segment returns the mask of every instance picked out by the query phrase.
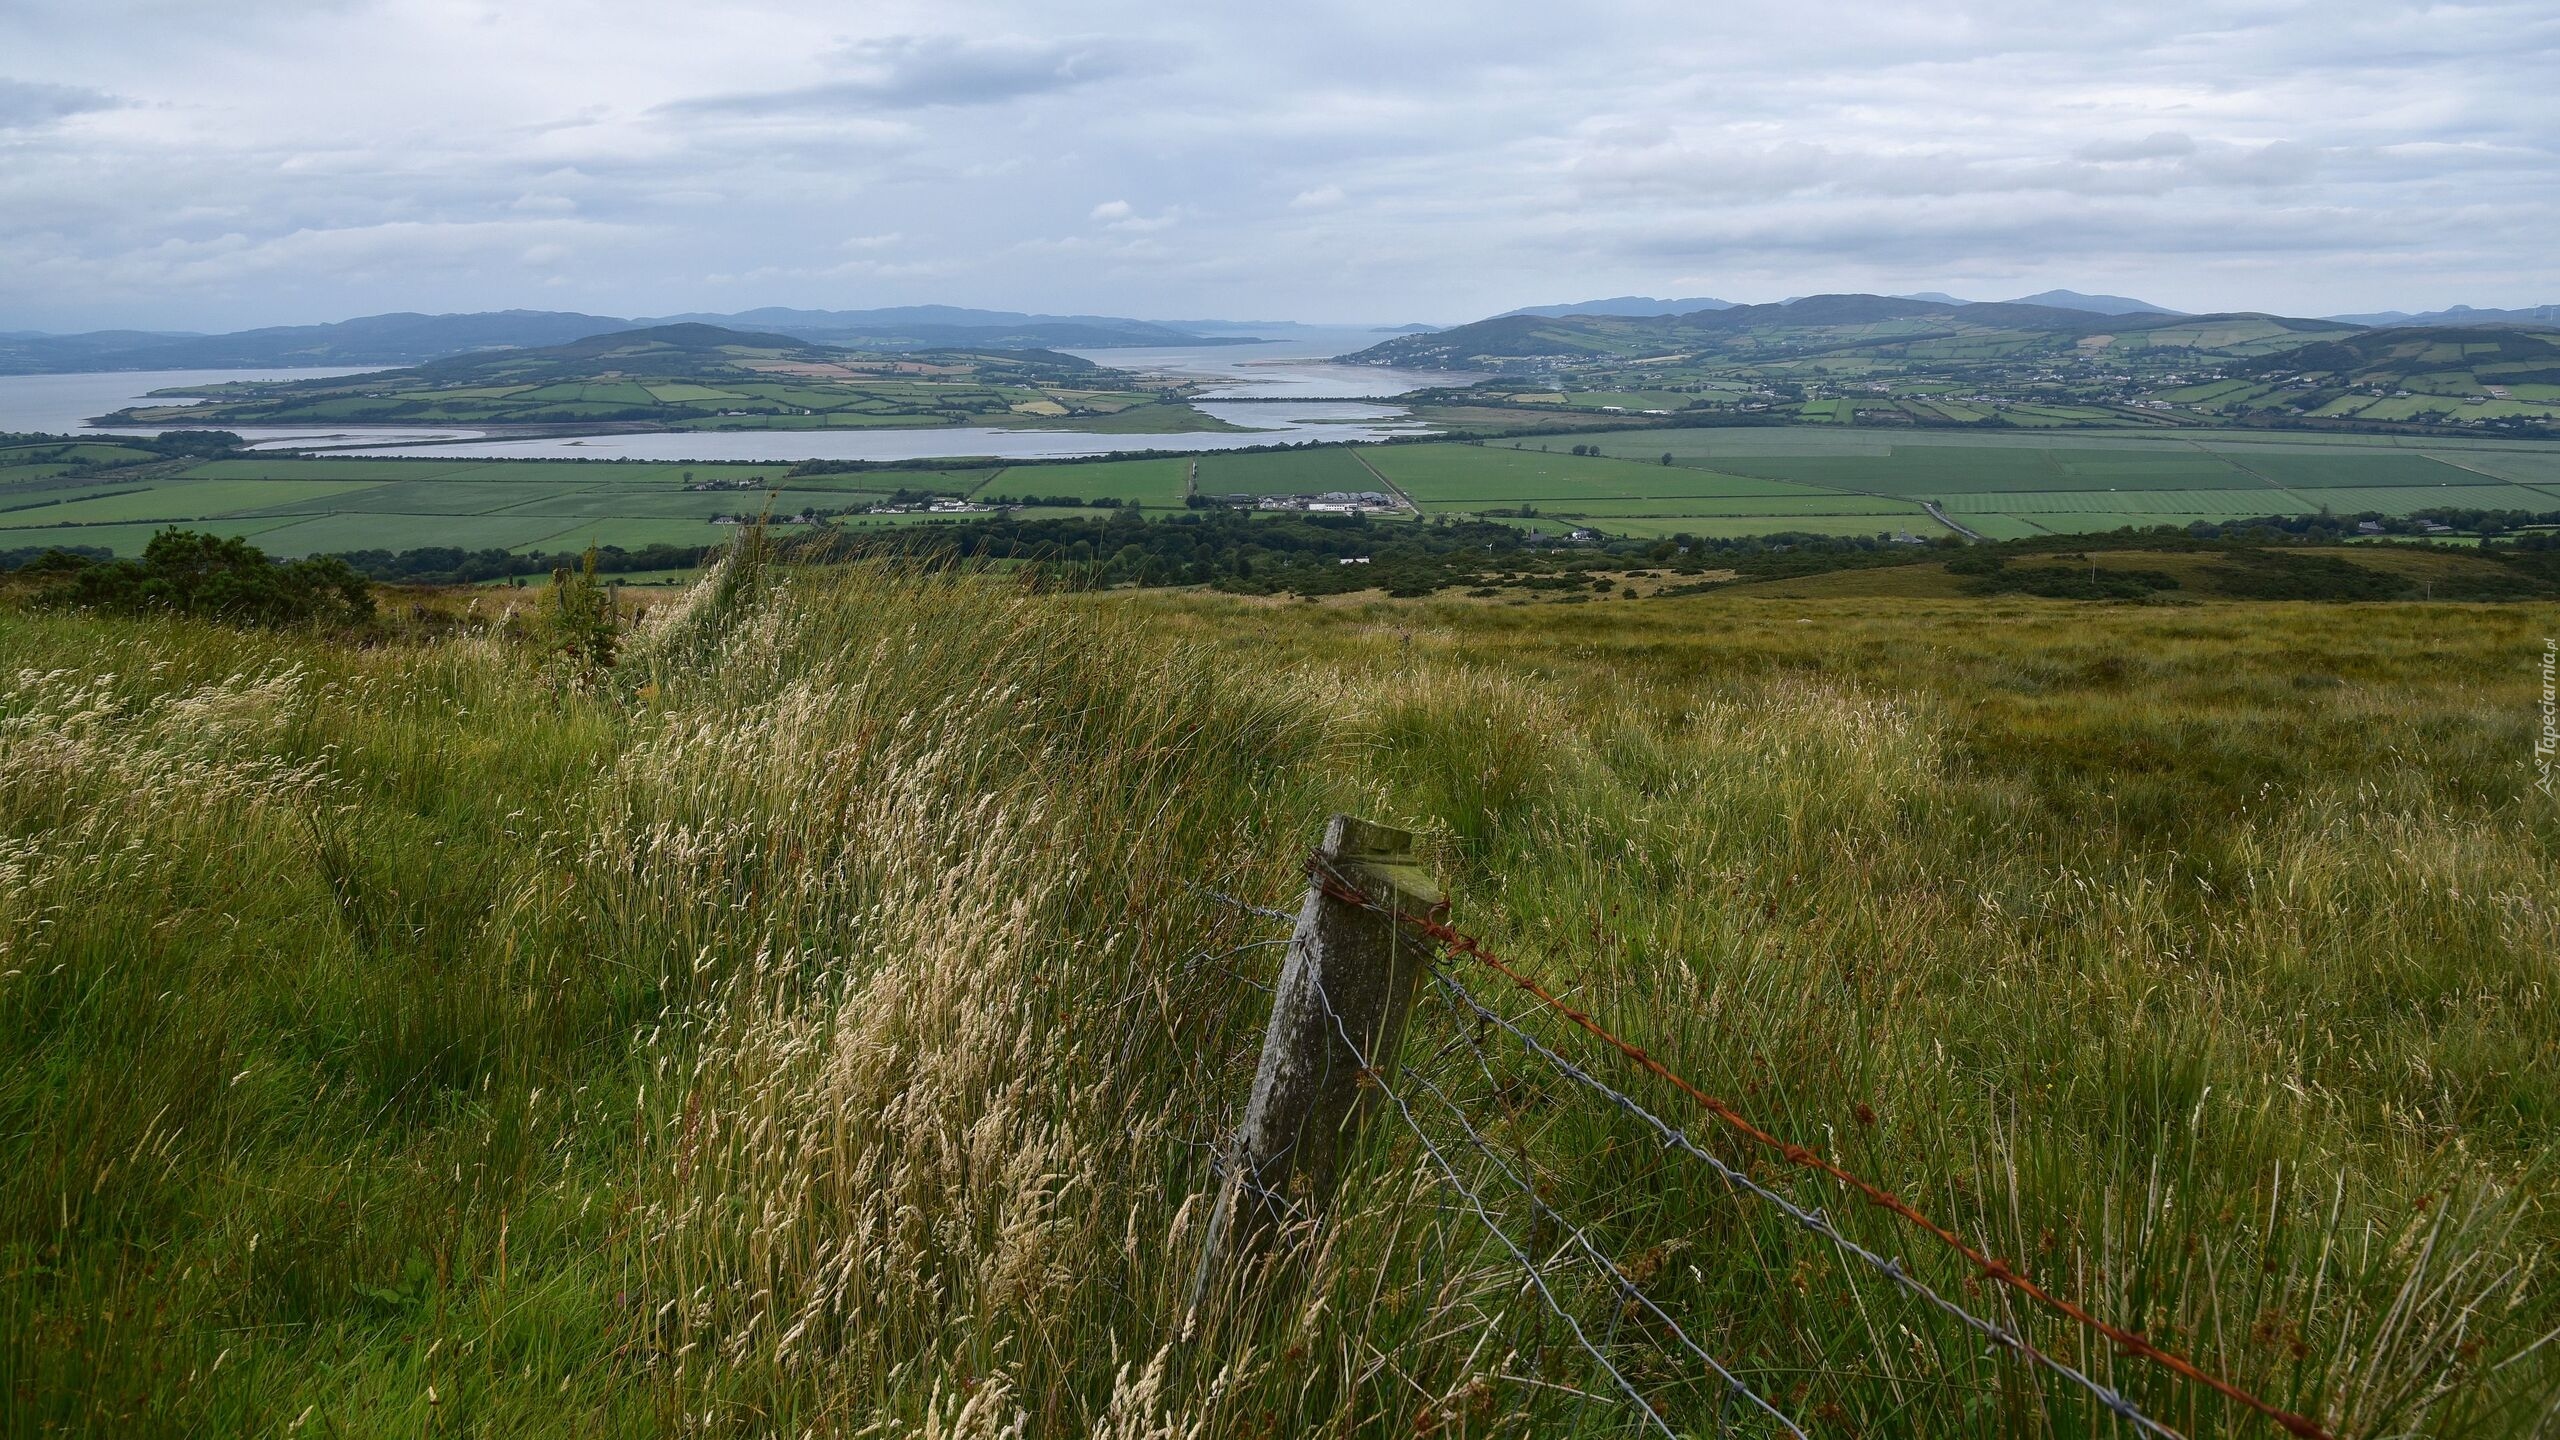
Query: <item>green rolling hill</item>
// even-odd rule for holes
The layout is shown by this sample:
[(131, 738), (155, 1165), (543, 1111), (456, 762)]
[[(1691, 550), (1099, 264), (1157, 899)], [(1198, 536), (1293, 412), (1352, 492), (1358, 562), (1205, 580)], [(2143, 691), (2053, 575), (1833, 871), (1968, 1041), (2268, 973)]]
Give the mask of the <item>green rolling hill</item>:
[[(1030, 424), (1116, 416), (1176, 394), (1074, 356), (1046, 350), (853, 350), (775, 334), (744, 332), (698, 322), (593, 335), (544, 348), (467, 353), (400, 370), (308, 380), (236, 383), (158, 393), (204, 398), (204, 405), (133, 408), (108, 417), (111, 423), (185, 422), (218, 425), (397, 423), (528, 425), (634, 424), (684, 429), (910, 427), (971, 423)], [(1202, 428), (1188, 406), (1165, 409), (1163, 428)]]

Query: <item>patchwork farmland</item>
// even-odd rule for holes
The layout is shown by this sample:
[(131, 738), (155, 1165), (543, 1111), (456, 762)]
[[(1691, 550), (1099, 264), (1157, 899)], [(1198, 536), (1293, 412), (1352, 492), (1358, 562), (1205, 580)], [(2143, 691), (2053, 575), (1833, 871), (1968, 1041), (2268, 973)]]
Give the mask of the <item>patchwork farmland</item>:
[(732, 532), (724, 522), (751, 515), (853, 526), (936, 522), (928, 513), (871, 514), (903, 491), (1039, 507), (1117, 505), (1179, 515), (1192, 483), (1205, 498), (1400, 489), (1429, 517), (1488, 519), (1548, 533), (1584, 528), (1623, 537), (1809, 534), (1947, 536), (1947, 523), (1993, 540), (2310, 514), (2405, 516), (2436, 509), (2560, 513), (2560, 449), (2523, 440), (2432, 440), (2231, 432), (1942, 435), (1800, 428), (1642, 429), (1585, 436), (1162, 456), (1137, 459), (799, 473), (790, 464), (492, 461), (426, 454), (401, 459), (261, 456), (163, 464), (103, 441), (0, 449), (0, 552), (63, 544), (134, 554), (166, 524), (247, 537), (278, 556), (444, 546), (554, 553), (593, 545), (707, 545)]

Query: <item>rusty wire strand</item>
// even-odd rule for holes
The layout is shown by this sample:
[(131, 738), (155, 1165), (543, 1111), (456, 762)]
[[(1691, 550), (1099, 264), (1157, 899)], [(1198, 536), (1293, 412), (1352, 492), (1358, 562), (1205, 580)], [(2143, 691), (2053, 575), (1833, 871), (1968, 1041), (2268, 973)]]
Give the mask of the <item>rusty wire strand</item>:
[(1677, 1088), (1726, 1127), (1798, 1165), (1817, 1170), (1861, 1193), (1869, 1202), (1915, 1225), (1967, 1260), (1981, 1275), (2011, 1288), (2133, 1353), (2260, 1413), (2303, 1440), (2335, 1440), (2313, 1420), (2278, 1407), (2130, 1331), (2101, 1320), (2073, 1302), (2057, 1296), (2009, 1264), (1983, 1252), (1888, 1191), (1852, 1173), (1807, 1147), (1780, 1139), (1749, 1121), (1728, 1103), (1695, 1086), (1644, 1051), (1607, 1030), (1483, 948), (1480, 942), (1433, 917), (1419, 916), (1382, 905), (1343, 879), (1321, 855), (1311, 856), (1307, 870), (1315, 887), (1333, 899), (1381, 914), (1441, 942), (1448, 949), (1483, 964), (1651, 1074)]
[(1428, 973), (1482, 1019), (1505, 1030), (1572, 1080), (1587, 1087), (1655, 1131), (1666, 1148), (1677, 1149), (1710, 1166), (1724, 1181), (1769, 1203), (1801, 1227), (1821, 1237), (1998, 1346), (2048, 1368), (2083, 1389), (2118, 1416), (2159, 1440), (2185, 1440), (2180, 1432), (2147, 1416), (2121, 1393), (2039, 1349), (2007, 1327), (1969, 1311), (1935, 1291), (1905, 1269), (1899, 1259), (1882, 1256), (1846, 1236), (1820, 1208), (1808, 1210), (1758, 1182), (1697, 1145), (1688, 1134), (1584, 1070), (1478, 1000), (1436, 967)]

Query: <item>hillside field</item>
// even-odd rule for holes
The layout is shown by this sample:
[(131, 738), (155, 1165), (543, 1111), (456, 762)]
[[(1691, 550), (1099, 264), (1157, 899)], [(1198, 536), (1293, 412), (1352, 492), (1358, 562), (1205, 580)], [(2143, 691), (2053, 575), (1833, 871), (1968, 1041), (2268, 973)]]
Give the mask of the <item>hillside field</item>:
[[(152, 466), (146, 474), (81, 477), (6, 464), (12, 452), (0, 449), (0, 551), (57, 544), (97, 546), (132, 555), (163, 525), (254, 537), (268, 553), (287, 556), (371, 549), (396, 551), (431, 546), (558, 552), (598, 545), (713, 545), (735, 533), (713, 517), (774, 515), (785, 530), (804, 509), (845, 525), (909, 522), (916, 517), (863, 514), (903, 488), (966, 495), (996, 479), (1000, 466), (790, 476), (788, 465), (463, 460), (430, 454), (398, 459), (262, 456)], [(1169, 491), (1160, 480), (1153, 490), (1163, 504), (1180, 505), (1179, 462), (1152, 462), (1174, 467)], [(1096, 490), (1111, 491), (1116, 475), (1096, 477)], [(29, 447), (19, 452), (50, 454), (55, 447)]]
[[(16, 609), (0, 633), (0, 1426), (13, 1434), (1620, 1436), (1639, 1419), (1486, 1226), (1497, 1222), (1542, 1265), (1556, 1305), (1679, 1435), (1773, 1434), (1622, 1293), (1629, 1285), (1810, 1435), (2116, 1435), (2105, 1412), (1720, 1181), (1427, 987), (1393, 1085), (1414, 1113), (1370, 1132), (1324, 1233), (1267, 1282), (1230, 1276), (1186, 1329), (1214, 1153), (1250, 1087), (1286, 926), (1231, 905), (1294, 906), (1307, 847), (1336, 810), (1412, 828), (1463, 929), (1758, 1122), (1874, 1178), (2075, 1298), (2348, 1437), (2544, 1434), (2560, 1378), (2551, 1159), (2560, 1109), (2560, 802), (2533, 787), (2538, 662), (2560, 606), (2218, 603), (2170, 608), (1872, 593), (1901, 570), (1631, 604), (1297, 603), (1167, 591), (1045, 595), (997, 576), (860, 566), (779, 571), (735, 553), (681, 598), (655, 595), (602, 674), (546, 648), (539, 591), (348, 640)], [(1712, 1151), (2194, 1437), (2269, 1435), (2266, 1423), (1977, 1284), (1946, 1252), (1807, 1173), (1699, 1129)], [(1650, 1107), (1694, 1120), (1680, 1096), (1558, 1024), (1538, 1033)], [(1534, 1026), (1517, 993), (1451, 961), (1450, 979)], [(1554, 1216), (1585, 1228), (1607, 1269), (1578, 1262)]]

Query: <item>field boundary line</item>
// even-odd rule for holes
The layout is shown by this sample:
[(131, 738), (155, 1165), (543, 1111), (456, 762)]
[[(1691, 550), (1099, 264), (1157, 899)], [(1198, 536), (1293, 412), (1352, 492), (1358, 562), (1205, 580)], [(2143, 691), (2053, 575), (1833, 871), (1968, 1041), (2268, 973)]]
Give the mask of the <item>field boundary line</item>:
[(1951, 518), (1936, 499), (1921, 501), (1929, 516), (1964, 538), (1979, 542), (1987, 538), (1967, 526)]
[(1368, 460), (1356, 443), (1346, 447), (1357, 463), (1381, 484), (1413, 514), (1419, 516), (1423, 513), (1418, 504), (1412, 497)]

